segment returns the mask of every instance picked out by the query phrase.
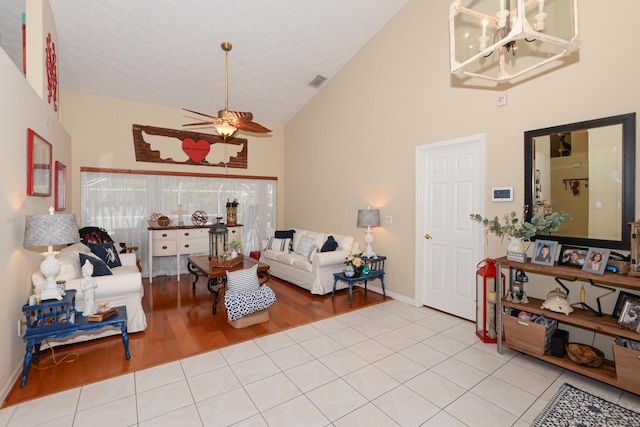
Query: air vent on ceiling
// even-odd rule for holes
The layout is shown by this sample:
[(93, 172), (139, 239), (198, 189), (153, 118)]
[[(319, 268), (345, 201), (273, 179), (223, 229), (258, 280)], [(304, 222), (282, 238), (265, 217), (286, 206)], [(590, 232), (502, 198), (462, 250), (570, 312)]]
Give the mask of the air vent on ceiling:
[(323, 85), (327, 78), (320, 75), (317, 75), (309, 84), (309, 86), (316, 88), (318, 88)]

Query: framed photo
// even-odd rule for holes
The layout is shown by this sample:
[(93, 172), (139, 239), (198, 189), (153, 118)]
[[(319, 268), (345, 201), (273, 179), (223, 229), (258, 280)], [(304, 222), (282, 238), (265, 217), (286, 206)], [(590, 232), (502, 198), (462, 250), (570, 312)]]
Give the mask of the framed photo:
[(542, 240), (536, 240), (536, 244), (531, 262), (535, 264), (539, 264), (543, 265), (552, 266), (554, 265), (555, 257), (556, 252), (558, 243), (554, 241)]
[(66, 166), (57, 160), (55, 163), (55, 211), (63, 211), (66, 207)]
[(52, 146), (31, 129), (28, 129), (28, 145), (27, 158), (28, 162), (27, 169), (27, 194), (34, 196), (51, 196), (52, 156)]
[(640, 295), (633, 294), (625, 291), (620, 290), (618, 298), (616, 304), (612, 313), (612, 317), (618, 318), (626, 301), (630, 299), (634, 299), (640, 301)]
[(558, 261), (558, 265), (561, 265), (578, 268), (582, 268), (585, 262), (589, 248), (566, 245), (562, 245), (561, 250)]
[(622, 310), (619, 318), (618, 323), (625, 327), (635, 330), (637, 330), (640, 323), (640, 301), (636, 300), (628, 299), (625, 303)]
[(585, 259), (585, 262), (582, 268), (583, 271), (599, 274), (603, 274), (605, 270), (607, 263), (610, 251), (608, 250), (596, 248), (590, 248)]

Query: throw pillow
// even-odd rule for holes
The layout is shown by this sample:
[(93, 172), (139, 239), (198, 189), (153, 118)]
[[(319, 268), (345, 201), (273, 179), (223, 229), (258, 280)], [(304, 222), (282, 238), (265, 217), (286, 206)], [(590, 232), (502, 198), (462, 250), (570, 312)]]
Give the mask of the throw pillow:
[(295, 252), (307, 258), (310, 256), (312, 249), (315, 249), (315, 241), (313, 237), (303, 236), (300, 241)]
[(227, 292), (253, 292), (258, 291), (260, 287), (257, 275), (257, 264), (249, 269), (244, 269), (233, 271), (226, 271), (227, 281)]
[(271, 237), (267, 245), (266, 249), (269, 249), (280, 252), (289, 252), (291, 239), (285, 238), (287, 239), (281, 239), (273, 237)]
[(94, 269), (92, 277), (104, 276), (113, 274), (105, 262), (98, 258), (94, 255), (89, 255), (81, 253), (79, 254), (80, 264), (83, 265), (87, 259), (93, 265)]
[(279, 230), (275, 231), (274, 236), (275, 238), (284, 239), (290, 239), (289, 250), (290, 252), (293, 251), (293, 241), (295, 230), (293, 229), (289, 229), (291, 230)]
[(118, 252), (113, 243), (93, 243), (89, 242), (88, 245), (92, 253), (98, 256), (101, 260), (105, 262), (109, 268), (113, 268), (118, 267), (122, 265), (119, 257)]
[(320, 251), (321, 252), (327, 252), (334, 251), (338, 248), (338, 244), (334, 238), (333, 236), (329, 236), (323, 245)]

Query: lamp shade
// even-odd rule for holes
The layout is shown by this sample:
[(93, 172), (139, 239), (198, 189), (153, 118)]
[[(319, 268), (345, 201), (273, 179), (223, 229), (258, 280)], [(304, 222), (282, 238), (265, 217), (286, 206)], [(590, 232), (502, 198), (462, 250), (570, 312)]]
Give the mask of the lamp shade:
[(378, 209), (359, 209), (357, 219), (357, 227), (380, 227), (380, 214)]
[(51, 214), (47, 215), (27, 215), (25, 224), (24, 247), (32, 247), (47, 246), (69, 244), (80, 241), (80, 237), (75, 214)]

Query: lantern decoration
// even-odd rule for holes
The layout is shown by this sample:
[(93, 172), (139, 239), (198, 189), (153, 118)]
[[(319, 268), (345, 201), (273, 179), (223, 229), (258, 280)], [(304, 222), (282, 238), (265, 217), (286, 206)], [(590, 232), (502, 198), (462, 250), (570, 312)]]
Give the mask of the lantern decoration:
[(227, 220), (227, 225), (232, 226), (236, 226), (237, 224), (237, 208), (239, 203), (238, 202), (236, 198), (232, 203), (228, 199), (226, 204)]
[[(476, 335), (485, 343), (497, 343), (496, 320), (496, 305), (498, 296), (497, 291), (496, 275), (497, 273), (494, 259), (488, 258), (477, 264), (476, 280), (477, 284), (476, 291)], [(503, 273), (501, 277), (505, 283), (505, 276)]]
[(227, 241), (227, 228), (223, 222), (222, 224), (222, 217), (217, 217), (209, 230), (209, 259), (218, 258), (224, 255)]

